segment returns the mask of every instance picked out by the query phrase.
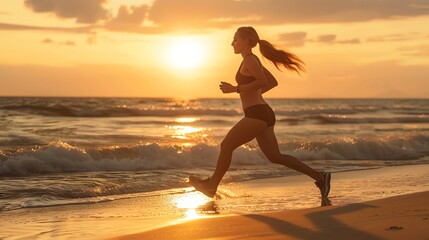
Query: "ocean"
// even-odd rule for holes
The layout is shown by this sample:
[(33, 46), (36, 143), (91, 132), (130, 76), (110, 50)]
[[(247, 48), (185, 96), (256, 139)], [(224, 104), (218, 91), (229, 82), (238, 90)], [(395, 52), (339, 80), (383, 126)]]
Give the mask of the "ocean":
[[(172, 194), (187, 186), (186, 179), (189, 175), (210, 176), (215, 167), (220, 143), (228, 131), (243, 115), (239, 99), (180, 99), (158, 98), (50, 98), (0, 97), (0, 211), (8, 211), (16, 209), (76, 204), (90, 204), (152, 194)], [(295, 156), (316, 169), (335, 172), (377, 168), (385, 166), (429, 163), (429, 99), (266, 99), (275, 111), (277, 120), (275, 130), (281, 151)], [(254, 140), (235, 150), (231, 168), (222, 183), (240, 182), (255, 179), (271, 178), (299, 174), (282, 166), (272, 164), (267, 160)]]

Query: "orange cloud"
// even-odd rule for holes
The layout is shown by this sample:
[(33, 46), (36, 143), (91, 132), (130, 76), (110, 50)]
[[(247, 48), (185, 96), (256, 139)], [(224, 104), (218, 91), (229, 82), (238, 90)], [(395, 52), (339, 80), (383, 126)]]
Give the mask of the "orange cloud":
[(352, 38), (354, 39), (343, 40), (337, 41), (337, 43), (344, 44), (359, 44), (362, 42), (357, 38)]
[(23, 30), (44, 31), (54, 31), (74, 33), (90, 33), (96, 27), (78, 27), (74, 28), (54, 27), (44, 27), (34, 26), (24, 25), (14, 24), (4, 23), (0, 23), (0, 30), (12, 31), (17, 30)]
[(403, 34), (392, 34), (388, 35), (371, 37), (366, 40), (369, 42), (381, 42), (406, 41), (417, 39), (421, 37), (419, 33), (405, 33)]
[(304, 46), (306, 40), (307, 34), (306, 32), (292, 32), (290, 33), (285, 33), (279, 34), (278, 38), (278, 42), (279, 41), (285, 44), (290, 47), (299, 47)]
[(53, 43), (53, 40), (48, 38), (46, 39), (45, 39), (41, 42), (44, 44), (49, 44)]
[[(209, 1), (191, 0), (155, 0), (152, 5), (144, 14), (147, 15), (147, 20), (151, 21), (157, 26), (156, 31), (153, 29), (148, 29), (154, 32), (165, 32), (173, 30), (184, 29), (226, 28), (244, 24), (249, 25), (255, 24), (262, 25), (276, 25), (290, 23), (318, 23), (351, 22), (367, 21), (375, 19), (389, 19), (399, 17), (429, 15), (429, 9), (421, 6), (419, 0), (402, 0), (391, 2), (384, 2), (368, 0), (364, 1), (360, 0), (347, 1), (339, 0), (323, 1), (315, 0), (311, 1), (287, 0), (258, 0), (246, 1), (224, 0)], [(358, 40), (354, 39), (345, 41), (344, 43), (358, 43)], [(144, 32), (144, 29), (138, 27), (138, 32)]]
[(335, 41), (336, 37), (336, 35), (332, 34), (327, 34), (325, 35), (321, 35), (316, 38), (317, 43), (318, 42), (327, 43), (333, 43)]
[(344, 40), (336, 40), (337, 38), (338, 37), (334, 34), (330, 34), (320, 35), (315, 38), (316, 39), (311, 39), (307, 38), (307, 33), (305, 32), (294, 32), (290, 33), (283, 33), (278, 35), (278, 41), (281, 41), (280, 42), (288, 47), (302, 47), (307, 42), (315, 42), (329, 44), (358, 44), (362, 42), (357, 38), (350, 39)]
[(319, 23), (342, 22), (352, 22), (367, 21), (375, 19), (388, 19), (398, 17), (429, 15), (429, 9), (421, 5), (419, 0), (378, 1), (368, 0), (351, 0), (347, 1), (339, 0), (323, 1), (315, 0), (311, 1), (289, 0), (259, 0), (245, 1), (223, 0), (209, 1), (187, 0), (156, 0), (150, 8), (148, 18), (161, 27), (228, 27), (243, 23), (240, 19), (247, 18), (247, 24), (253, 24), (268, 25), (290, 23)]
[[(104, 8), (105, 0), (46, 0), (42, 1), (32, 0), (26, 0), (25, 4), (35, 12), (51, 12), (61, 18), (76, 18), (77, 22), (86, 23), (95, 23), (102, 20), (106, 23), (105, 27), (109, 30), (150, 34), (174, 31), (179, 29), (184, 30), (200, 31), (204, 29), (215, 28), (227, 28), (244, 24), (249, 25), (277, 25), (291, 23), (316, 23), (358, 22), (379, 19), (394, 19), (400, 17), (408, 17), (429, 15), (429, 8), (423, 4), (421, 0), (376, 1), (370, 0), (333, 0), (327, 1), (313, 0), (309, 1), (291, 0), (219, 0), (213, 1), (191, 0), (155, 0), (150, 6), (145, 4), (131, 7), (121, 6), (116, 16), (111, 12)], [(146, 21), (153, 22), (153, 27), (141, 26)], [(357, 41), (349, 41), (357, 44)]]
[(53, 40), (49, 38), (47, 38), (43, 40), (42, 43), (45, 44), (50, 44), (57, 43), (61, 45), (74, 46), (77, 44), (73, 41), (69, 41), (71, 40), (60, 42), (56, 42)]
[(117, 16), (113, 18), (105, 24), (108, 29), (115, 30), (122, 30), (127, 29), (132, 30), (136, 30), (140, 27), (144, 20), (148, 9), (148, 5), (143, 5), (139, 6), (131, 6), (133, 7), (121, 6), (119, 9)]
[(104, 0), (43, 0), (44, 1), (36, 0), (26, 0), (24, 4), (35, 12), (43, 13), (50, 12), (54, 13), (57, 17), (64, 18), (76, 18), (77, 23), (94, 23), (100, 20), (105, 19), (108, 15), (108, 11), (102, 6), (108, 1)]

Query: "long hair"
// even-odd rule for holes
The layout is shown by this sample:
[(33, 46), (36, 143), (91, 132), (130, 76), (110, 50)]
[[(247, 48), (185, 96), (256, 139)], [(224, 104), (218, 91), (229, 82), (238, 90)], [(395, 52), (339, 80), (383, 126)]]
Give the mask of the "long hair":
[(259, 42), (259, 49), (263, 57), (267, 59), (273, 63), (278, 70), (281, 70), (279, 66), (284, 66), (287, 70), (294, 71), (299, 74), (301, 70), (301, 72), (305, 72), (305, 68), (303, 67), (304, 63), (300, 58), (293, 54), (289, 52), (279, 49), (274, 46), (269, 42), (265, 40), (261, 40), (255, 29), (252, 27), (241, 27), (237, 29), (237, 32), (242, 38), (247, 39), (251, 48), (255, 47)]

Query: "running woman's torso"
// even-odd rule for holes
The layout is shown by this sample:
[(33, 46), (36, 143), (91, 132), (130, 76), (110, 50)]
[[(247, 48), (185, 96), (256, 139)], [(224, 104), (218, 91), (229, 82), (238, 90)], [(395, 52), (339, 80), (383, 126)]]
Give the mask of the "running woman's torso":
[[(243, 109), (245, 109), (251, 106), (257, 105), (260, 104), (267, 104), (263, 98), (262, 96), (262, 92), (260, 89), (253, 91), (240, 92), (240, 97), (242, 104)], [(235, 77), (238, 86), (250, 83), (256, 80), (256, 78), (255, 77), (243, 74), (243, 62), (242, 62), (239, 67)], [(257, 58), (258, 62), (262, 65), (259, 59), (255, 55), (251, 54)]]

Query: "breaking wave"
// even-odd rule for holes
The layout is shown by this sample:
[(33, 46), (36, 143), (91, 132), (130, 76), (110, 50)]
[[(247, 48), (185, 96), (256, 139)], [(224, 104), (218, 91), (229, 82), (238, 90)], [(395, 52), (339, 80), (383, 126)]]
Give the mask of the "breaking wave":
[[(78, 147), (62, 142), (54, 142), (47, 145), (29, 150), (25, 150), (7, 153), (0, 151), (0, 176), (72, 172), (111, 171), (126, 171), (164, 169), (175, 169), (215, 167), (219, 151), (219, 147), (215, 145), (203, 144), (198, 144), (191, 147), (176, 145), (143, 144), (124, 146), (98, 147)], [(303, 160), (411, 160), (421, 159), (429, 156), (429, 136), (421, 134), (410, 134), (402, 136), (378, 138), (374, 137), (360, 138), (343, 137), (310, 142), (306, 140), (279, 144), (282, 152), (291, 154)], [(267, 160), (258, 148), (240, 147), (233, 154), (233, 166), (266, 164)]]

